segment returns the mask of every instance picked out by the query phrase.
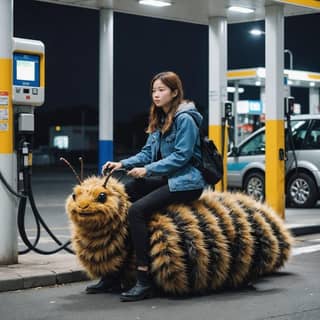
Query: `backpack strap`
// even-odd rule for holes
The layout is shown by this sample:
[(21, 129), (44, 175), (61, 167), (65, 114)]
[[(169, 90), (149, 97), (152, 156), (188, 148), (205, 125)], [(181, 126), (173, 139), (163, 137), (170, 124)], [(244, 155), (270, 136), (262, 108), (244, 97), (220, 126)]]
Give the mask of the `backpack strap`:
[[(185, 111), (178, 114), (177, 117), (181, 114), (185, 113), (189, 115), (193, 120), (199, 131), (200, 148), (200, 152), (202, 150), (203, 140), (205, 136), (202, 128), (198, 125), (196, 120), (194, 116), (191, 114)], [(193, 156), (190, 160), (191, 165), (198, 169), (201, 167), (202, 163), (201, 164), (201, 159), (196, 158), (198, 157)]]

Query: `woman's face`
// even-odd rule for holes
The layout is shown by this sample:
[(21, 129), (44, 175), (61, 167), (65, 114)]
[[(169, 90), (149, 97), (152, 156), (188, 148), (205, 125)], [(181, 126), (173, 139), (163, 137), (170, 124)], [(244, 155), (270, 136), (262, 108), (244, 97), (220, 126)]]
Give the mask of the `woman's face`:
[(152, 91), (152, 98), (154, 103), (157, 107), (161, 107), (164, 111), (168, 111), (170, 108), (170, 104), (172, 100), (177, 94), (177, 90), (172, 91), (169, 87), (164, 84), (160, 79), (158, 79), (154, 81)]

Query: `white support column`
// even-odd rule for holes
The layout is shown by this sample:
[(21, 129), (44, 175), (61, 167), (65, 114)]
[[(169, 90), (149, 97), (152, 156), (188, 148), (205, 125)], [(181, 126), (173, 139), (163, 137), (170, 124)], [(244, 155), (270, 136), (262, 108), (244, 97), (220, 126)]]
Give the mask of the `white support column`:
[(260, 88), (260, 98), (262, 105), (262, 112), (265, 113), (266, 100), (266, 96), (265, 87), (262, 85)]
[[(1, 111), (0, 126), (0, 170), (5, 179), (12, 188), (16, 190), (15, 173), (15, 159), (13, 149), (13, 116), (11, 92), (12, 92), (12, 48), (13, 26), (13, 0), (2, 0), (0, 3), (0, 107)], [(17, 263), (17, 233), (16, 210), (16, 198), (9, 192), (0, 180), (0, 264), (10, 264)]]
[(319, 114), (320, 112), (320, 101), (319, 92), (319, 88), (315, 87), (310, 87), (309, 90), (309, 113), (314, 113)]
[(113, 159), (113, 77), (113, 63), (114, 41), (114, 18), (113, 10), (109, 9), (100, 9), (100, 45), (99, 68), (99, 170), (105, 162)]
[(284, 198), (285, 184), (284, 138), (284, 53), (284, 28), (283, 5), (271, 5), (266, 7), (266, 176), (266, 201), (278, 214), (284, 217), (284, 208), (285, 202)]
[(237, 146), (238, 144), (238, 132), (239, 134), (238, 125), (238, 110), (237, 105), (239, 101), (239, 82), (237, 79), (234, 83), (235, 92), (234, 93), (234, 102), (233, 100), (234, 106), (234, 146)]
[[(222, 136), (221, 119), (223, 115), (222, 108), (223, 102), (227, 100), (227, 25), (227, 21), (226, 17), (210, 17), (209, 20), (209, 137), (214, 140), (219, 150), (222, 151)], [(226, 189), (226, 160), (227, 140), (225, 140), (224, 147), (225, 152), (224, 155), (225, 162), (224, 187)], [(222, 184), (218, 182), (217, 189), (222, 191)]]

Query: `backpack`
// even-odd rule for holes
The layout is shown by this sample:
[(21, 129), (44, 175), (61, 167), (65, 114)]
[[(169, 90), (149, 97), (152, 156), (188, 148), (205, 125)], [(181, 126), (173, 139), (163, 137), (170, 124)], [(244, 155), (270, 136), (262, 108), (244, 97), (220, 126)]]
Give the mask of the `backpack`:
[[(215, 185), (222, 179), (223, 175), (223, 158), (213, 141), (203, 134), (203, 131), (198, 126), (200, 134), (200, 146), (202, 158), (202, 161), (194, 157), (193, 157), (191, 161), (192, 165), (198, 169), (202, 173), (203, 177), (207, 184), (211, 185)], [(193, 119), (197, 126), (197, 123), (192, 115), (188, 113)]]
[(214, 142), (204, 135), (200, 134), (200, 139), (202, 159), (202, 163), (198, 159), (198, 165), (195, 166), (198, 168), (202, 174), (205, 181), (210, 185), (214, 185), (218, 183), (222, 179), (223, 175), (223, 160), (222, 156), (218, 151), (216, 146)]

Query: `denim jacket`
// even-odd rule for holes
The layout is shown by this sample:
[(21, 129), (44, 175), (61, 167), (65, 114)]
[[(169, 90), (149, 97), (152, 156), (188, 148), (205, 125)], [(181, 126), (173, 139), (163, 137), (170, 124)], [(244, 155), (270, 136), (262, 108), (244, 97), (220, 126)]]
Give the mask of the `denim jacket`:
[[(135, 167), (145, 167), (147, 171), (147, 176), (166, 176), (168, 179), (168, 183), (170, 191), (179, 191), (199, 189), (205, 187), (205, 182), (200, 171), (191, 165), (191, 157), (201, 158), (199, 130), (202, 120), (202, 116), (197, 110), (192, 102), (185, 102), (180, 105), (175, 115), (174, 122), (169, 131), (162, 135), (160, 134), (160, 130), (150, 133), (145, 145), (139, 153), (127, 159), (121, 160), (122, 166), (127, 169)], [(157, 155), (159, 148), (159, 144), (162, 157), (163, 158), (157, 161)]]

